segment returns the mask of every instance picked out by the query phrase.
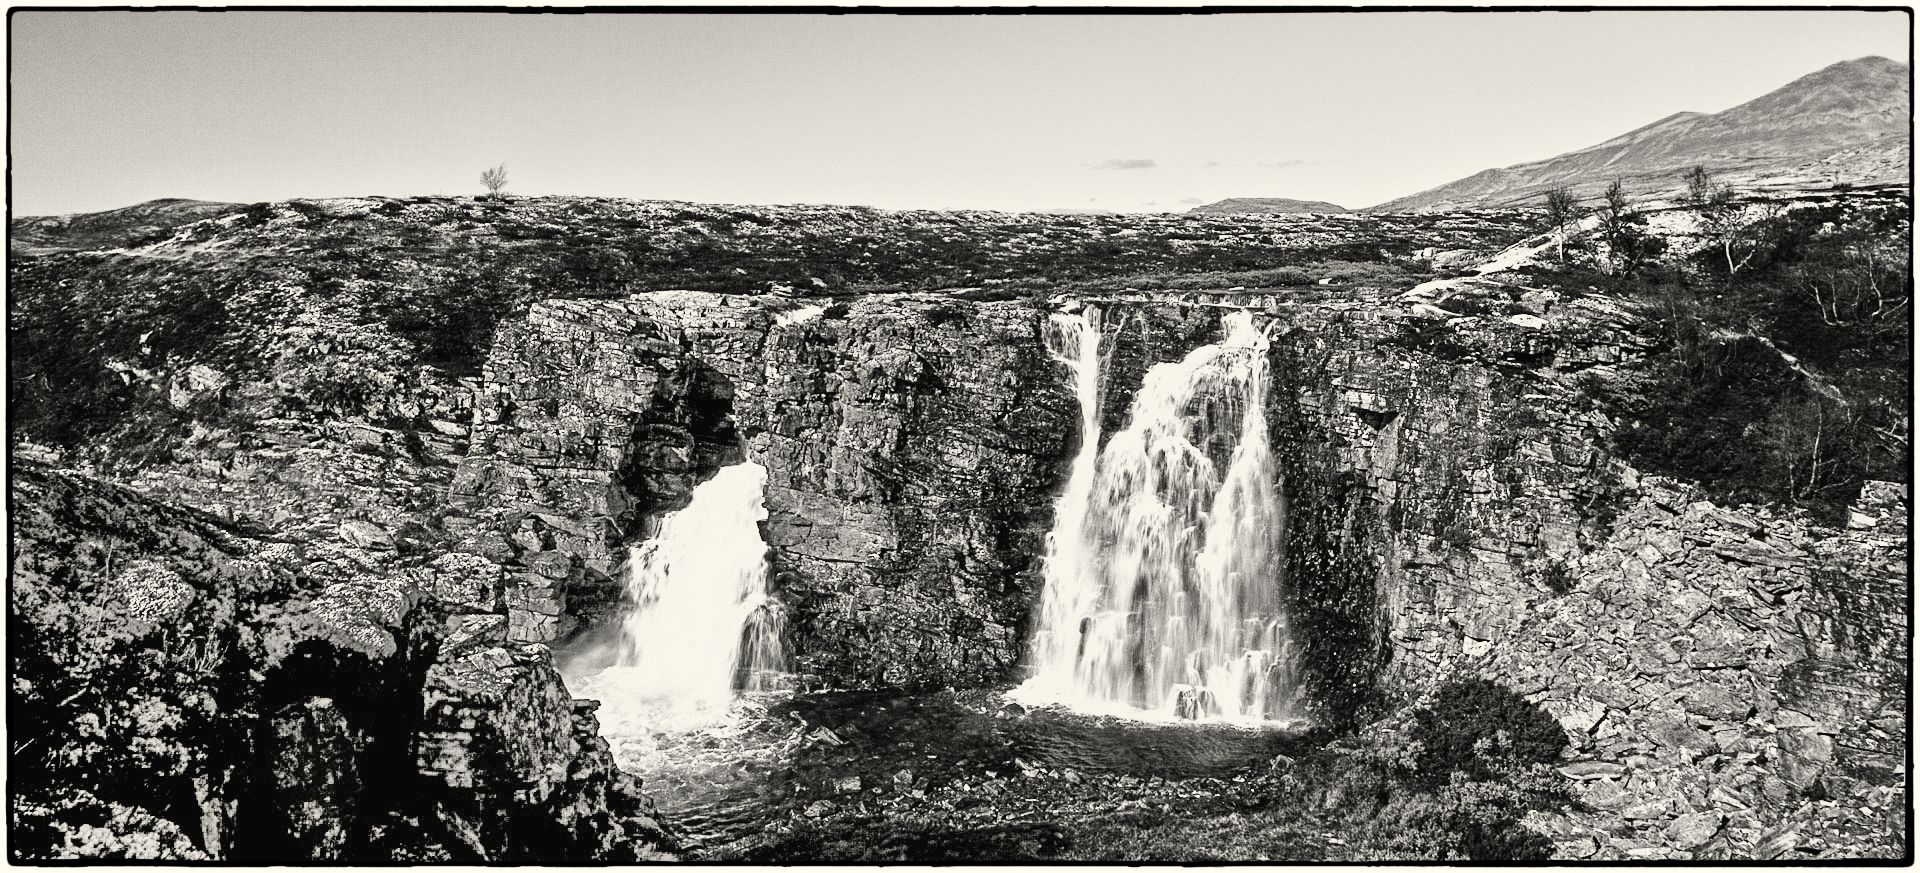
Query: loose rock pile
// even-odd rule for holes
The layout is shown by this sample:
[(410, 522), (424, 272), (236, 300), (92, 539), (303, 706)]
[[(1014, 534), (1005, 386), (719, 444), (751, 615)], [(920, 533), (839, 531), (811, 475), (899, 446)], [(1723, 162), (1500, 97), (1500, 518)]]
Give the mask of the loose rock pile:
[(1845, 532), (1816, 527), (1803, 517), (1759, 509), (1731, 510), (1693, 499), (1680, 485), (1650, 478), (1640, 483), (1638, 500), (1617, 517), (1614, 536), (1572, 565), (1573, 591), (1538, 605), (1519, 628), (1482, 657), (1456, 663), (1525, 692), (1555, 715), (1573, 738), (1577, 757), (1560, 768), (1592, 811), (1540, 817), (1530, 824), (1554, 837), (1565, 855), (1592, 859), (1798, 859), (1897, 857), (1901, 849), (1907, 664), (1904, 637), (1907, 579), (1902, 552), (1906, 489), (1873, 482), (1854, 511), (1855, 525)]

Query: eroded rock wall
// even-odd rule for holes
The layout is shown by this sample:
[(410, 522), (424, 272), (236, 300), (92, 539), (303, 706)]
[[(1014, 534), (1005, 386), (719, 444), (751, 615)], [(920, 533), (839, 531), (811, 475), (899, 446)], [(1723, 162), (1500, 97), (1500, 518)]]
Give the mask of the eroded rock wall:
[(940, 296), (884, 295), (811, 310), (779, 300), (666, 291), (617, 301), (550, 301), (536, 305), (525, 321), (502, 328), (489, 364), (471, 453), (455, 485), (511, 541), (522, 569), (510, 594), (513, 638), (535, 641), (563, 640), (592, 615), (628, 544), (647, 535), (649, 519), (684, 505), (691, 488), (722, 464), (749, 458), (769, 469), (766, 531), (776, 595), (792, 612), (790, 647), (799, 671), (827, 684), (912, 686), (995, 681), (1013, 667), (1038, 571), (1059, 464), (1072, 437), (1072, 404), (1040, 345), (1036, 311), (1020, 303), (977, 303)]
[[(1287, 477), (1305, 602), (1318, 609), (1357, 658), (1376, 654), (1384, 676), (1399, 686), (1431, 677), (1446, 654), (1494, 647), (1540, 602), (1553, 596), (1560, 569), (1604, 530), (1616, 473), (1606, 450), (1607, 423), (1569, 382), (1569, 374), (1618, 357), (1625, 334), (1602, 313), (1576, 313), (1553, 327), (1522, 326), (1509, 319), (1433, 316), (1375, 302), (1279, 309), (1274, 350), (1273, 429)], [(1368, 573), (1379, 618), (1373, 645), (1354, 624), (1354, 613), (1324, 615), (1324, 608), (1368, 587), (1351, 572)], [(1329, 575), (1314, 564), (1345, 561), (1349, 569)]]
[(1540, 602), (1553, 596), (1563, 567), (1603, 532), (1617, 472), (1605, 449), (1608, 424), (1571, 386), (1575, 373), (1619, 358), (1629, 340), (1616, 310), (1574, 307), (1556, 322), (1438, 315), (1365, 292), (1310, 303), (1290, 294), (1194, 293), (1175, 300), (1129, 297), (1098, 300), (1113, 353), (1101, 418), (1107, 434), (1122, 426), (1145, 369), (1219, 338), (1220, 315), (1230, 306), (1256, 309), (1270, 338), (1271, 386), (1266, 409), (1288, 509), (1285, 585), (1308, 667), (1309, 693), (1325, 719), (1361, 719), (1390, 692), (1409, 690), (1438, 675), (1448, 655), (1496, 646)]
[[(10, 504), (16, 555), (10, 593), (10, 637), (14, 643), (16, 743), (9, 779), (19, 795), (9, 842), (16, 858), (212, 859), (260, 862), (451, 861), (455, 862), (614, 861), (662, 857), (674, 844), (634, 782), (617, 772), (588, 709), (574, 706), (543, 647), (506, 647), (496, 568), (470, 554), (405, 568), (377, 549), (263, 540), (208, 516), (90, 477), (16, 463)], [(503, 660), (515, 668), (463, 672), (460, 667)]]
[(1289, 507), (1287, 587), (1306, 653), (1311, 696), (1325, 719), (1354, 719), (1459, 674), (1492, 678), (1544, 706), (1567, 730), (1578, 758), (1563, 769), (1590, 810), (1532, 820), (1566, 856), (1602, 859), (1802, 858), (1874, 844), (1898, 852), (1909, 664), (1908, 492), (1903, 484), (1868, 482), (1842, 531), (1817, 524), (1804, 512), (1715, 505), (1684, 485), (1640, 474), (1608, 452), (1614, 424), (1585, 398), (1580, 379), (1610, 378), (1614, 366), (1639, 352), (1631, 316), (1602, 299), (1524, 301), (1533, 311), (1506, 316), (1451, 313), (1404, 298), (1301, 305), (1273, 297), (1191, 295), (1179, 304), (1119, 299), (1105, 305), (1116, 354), (1104, 414), (1109, 429), (1123, 422), (1126, 400), (1146, 367), (1218, 338), (1216, 303), (1255, 306), (1271, 317), (1273, 383), (1268, 413)]

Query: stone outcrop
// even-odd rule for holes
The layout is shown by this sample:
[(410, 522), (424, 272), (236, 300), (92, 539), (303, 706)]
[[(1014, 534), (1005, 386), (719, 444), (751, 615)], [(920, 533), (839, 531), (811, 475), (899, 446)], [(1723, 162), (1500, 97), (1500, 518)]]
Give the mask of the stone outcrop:
[(660, 857), (674, 845), (635, 782), (617, 771), (592, 722), (568, 697), (544, 647), (500, 648), (506, 617), (497, 590), (498, 568), (472, 556), (447, 556), (410, 571), (380, 573), (376, 550), (264, 541), (214, 518), (89, 477), (16, 463), (11, 508), (16, 549), (9, 613), (14, 617), (16, 751), (9, 774), (25, 802), (16, 809), (13, 850), (19, 858), (201, 859), (274, 862), (639, 860)]
[(560, 639), (578, 627), (569, 593), (586, 589), (590, 604), (653, 518), (684, 505), (691, 487), (724, 464), (749, 458), (769, 468), (766, 527), (776, 593), (793, 615), (791, 643), (800, 670), (830, 684), (900, 686), (995, 681), (1015, 663), (1050, 513), (1051, 497), (1074, 415), (1039, 341), (1034, 310), (1020, 303), (978, 303), (937, 296), (899, 295), (800, 309), (778, 300), (660, 292), (619, 301), (549, 301), (501, 332), (488, 366), (472, 450), (455, 485), (509, 542), (520, 567), (509, 594), (512, 638), (536, 641)]
[(1267, 414), (1288, 504), (1287, 593), (1306, 649), (1310, 694), (1327, 718), (1363, 718), (1383, 690), (1408, 689), (1439, 676), (1454, 653), (1489, 651), (1554, 591), (1564, 567), (1602, 537), (1623, 469), (1605, 451), (1611, 425), (1576, 388), (1577, 375), (1619, 360), (1633, 348), (1628, 316), (1598, 301), (1574, 301), (1549, 310), (1551, 299), (1509, 300), (1502, 285), (1476, 279), (1475, 295), (1498, 295), (1499, 308), (1460, 293), (1442, 310), (1422, 295), (1353, 294), (1323, 302), (1276, 294), (1194, 293), (1177, 300), (1141, 295), (1099, 298), (1114, 350), (1103, 410), (1103, 430), (1121, 427), (1130, 398), (1148, 367), (1218, 338), (1220, 307), (1250, 307), (1268, 318), (1272, 379)]

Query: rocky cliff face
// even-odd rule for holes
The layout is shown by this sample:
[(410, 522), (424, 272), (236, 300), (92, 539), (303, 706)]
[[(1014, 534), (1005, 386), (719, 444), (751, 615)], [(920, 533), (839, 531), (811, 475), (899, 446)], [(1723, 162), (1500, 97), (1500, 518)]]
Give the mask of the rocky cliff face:
[(794, 615), (792, 646), (800, 671), (830, 685), (907, 686), (989, 682), (1005, 676), (1016, 660), (1061, 460), (1074, 416), (1038, 339), (1036, 310), (1019, 303), (978, 303), (938, 296), (889, 295), (829, 307), (688, 292), (646, 295), (623, 301), (556, 301), (536, 305), (526, 320), (503, 329), (489, 361), (472, 449), (455, 482), (512, 542), (523, 570), (510, 601), (514, 638), (547, 642), (580, 630), (578, 603), (593, 611), (629, 545), (645, 536), (649, 519), (684, 505), (690, 488), (722, 465), (748, 458), (769, 468), (766, 531), (777, 594)]
[[(1288, 506), (1286, 586), (1309, 662), (1310, 696), (1332, 720), (1362, 719), (1387, 691), (1412, 688), (1441, 675), (1451, 654), (1488, 649), (1548, 598), (1565, 566), (1605, 534), (1605, 511), (1617, 497), (1619, 472), (1604, 450), (1607, 421), (1572, 387), (1573, 374), (1620, 358), (1634, 342), (1618, 309), (1594, 299), (1556, 305), (1551, 294), (1530, 297), (1489, 281), (1480, 293), (1457, 293), (1442, 310), (1425, 295), (1356, 291), (1316, 302), (1291, 294), (1197, 293), (1177, 302), (1159, 296), (1114, 297), (1091, 301), (1105, 312), (1114, 353), (1103, 411), (1104, 431), (1117, 431), (1146, 368), (1217, 339), (1221, 307), (1250, 307), (1270, 319), (1272, 385), (1266, 409)], [(1491, 307), (1479, 294), (1498, 297), (1501, 314), (1467, 315)]]
[[(129, 482), (151, 509), (143, 528), (212, 524), (237, 540), (265, 537), (294, 550), (271, 603), (275, 669), (214, 671), (239, 686), (232, 734), (251, 738), (258, 760), (190, 771), (154, 808), (145, 798), (52, 799), (64, 787), (22, 806), (32, 832), (16, 831), (16, 852), (93, 857), (624, 859), (670, 845), (647, 816), (644, 798), (610, 766), (588, 705), (569, 702), (545, 653), (624, 607), (612, 573), (625, 545), (719, 465), (751, 457), (773, 468), (768, 502), (778, 594), (792, 611), (799, 670), (823, 685), (930, 685), (1005, 677), (1018, 655), (1071, 410), (1044, 362), (1029, 309), (974, 298), (1031, 298), (1059, 282), (1166, 268), (1256, 270), (1319, 259), (1394, 257), (1392, 251), (1496, 245), (1518, 234), (1518, 218), (1484, 217), (1360, 226), (1286, 217), (1108, 218), (885, 212), (836, 208), (755, 209), (554, 198), (487, 203), (446, 198), (369, 198), (214, 209), (197, 223), (147, 221), (146, 211), (17, 225), (36, 248), (9, 260), (14, 459)], [(92, 601), (90, 575), (153, 551), (175, 534), (147, 535), (91, 565), (47, 569), (43, 584), (14, 587), (13, 615), (37, 614), (23, 591), (57, 605), (33, 620), (69, 637), (58, 614)], [(629, 299), (625, 289), (664, 285), (851, 294), (853, 303), (794, 312), (713, 295)], [(155, 642), (127, 623), (133, 641), (55, 670), (83, 675), (141, 662)], [(62, 542), (98, 538), (92, 522), (58, 519), (59, 534), (17, 542), (23, 559), (65, 561)], [(48, 786), (95, 777), (68, 752), (78, 740), (39, 741), (47, 761), (14, 762), (62, 774)], [(78, 720), (88, 698), (14, 696), (48, 727)], [(161, 735), (165, 724), (116, 720), (115, 743)], [(197, 701), (200, 672), (159, 683)], [(874, 294), (875, 288), (957, 288), (952, 295)], [(196, 559), (172, 570), (190, 581), (206, 574)], [(160, 764), (144, 759), (113, 765), (141, 775)], [(278, 774), (272, 788), (228, 771)], [(67, 834), (77, 815), (105, 830)], [(383, 802), (400, 793), (426, 798), (401, 808)]]
[(118, 485), (29, 465), (15, 468), (11, 507), (16, 555), (10, 601), (15, 668), (12, 851), (21, 861), (66, 858), (340, 862), (405, 860), (478, 862), (661, 857), (673, 844), (634, 783), (615, 769), (590, 711), (569, 700), (545, 652), (504, 646), (504, 617), (459, 596), (476, 568), (445, 559), (382, 578), (369, 550), (258, 539), (191, 510), (146, 498)]
[(1546, 706), (1573, 738), (1578, 759), (1563, 767), (1593, 810), (1534, 822), (1567, 856), (1600, 858), (1801, 857), (1828, 851), (1896, 850), (1905, 720), (1907, 571), (1900, 553), (1909, 489), (1895, 483), (1868, 483), (1842, 531), (1815, 522), (1806, 513), (1720, 507), (1673, 481), (1643, 476), (1608, 450), (1613, 424), (1581, 386), (1641, 352), (1639, 320), (1607, 299), (1531, 291), (1496, 272), (1379, 298), (1306, 304), (1280, 296), (1234, 294), (1102, 301), (1117, 329), (1105, 427), (1117, 426), (1146, 366), (1218, 338), (1218, 306), (1251, 306), (1273, 317), (1273, 387), (1267, 411), (1288, 500), (1287, 589), (1305, 651), (1310, 696), (1323, 720), (1362, 720), (1450, 675), (1490, 677)]

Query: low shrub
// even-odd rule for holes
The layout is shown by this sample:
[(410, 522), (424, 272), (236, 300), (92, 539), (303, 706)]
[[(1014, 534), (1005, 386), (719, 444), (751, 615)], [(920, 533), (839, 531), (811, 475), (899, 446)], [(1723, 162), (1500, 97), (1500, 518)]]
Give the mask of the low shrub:
[(1431, 782), (1444, 782), (1457, 772), (1473, 779), (1489, 779), (1508, 775), (1527, 766), (1555, 762), (1567, 745), (1566, 733), (1551, 715), (1503, 686), (1485, 679), (1453, 679), (1438, 687), (1433, 702), (1414, 711), (1411, 738), (1417, 743), (1414, 762), (1421, 776)]

